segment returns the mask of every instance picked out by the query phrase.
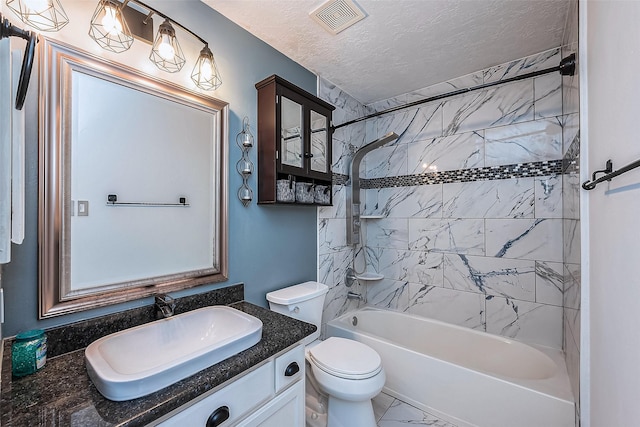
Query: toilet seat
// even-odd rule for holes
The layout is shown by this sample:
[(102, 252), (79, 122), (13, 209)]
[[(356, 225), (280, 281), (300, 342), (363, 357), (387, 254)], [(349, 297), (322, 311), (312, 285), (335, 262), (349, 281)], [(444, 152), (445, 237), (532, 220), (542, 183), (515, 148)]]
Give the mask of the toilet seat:
[(331, 337), (308, 349), (309, 361), (325, 372), (340, 378), (357, 380), (368, 379), (378, 374), (382, 369), (381, 359), (378, 353), (366, 345), (356, 341), (337, 337)]

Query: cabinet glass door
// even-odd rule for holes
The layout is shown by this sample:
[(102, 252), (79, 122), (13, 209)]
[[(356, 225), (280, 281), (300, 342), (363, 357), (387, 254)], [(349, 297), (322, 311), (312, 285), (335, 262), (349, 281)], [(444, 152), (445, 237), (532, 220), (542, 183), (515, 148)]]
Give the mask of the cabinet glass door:
[(311, 154), (312, 154), (310, 166), (311, 170), (314, 171), (324, 173), (328, 172), (328, 168), (331, 160), (327, 158), (328, 148), (328, 118), (325, 116), (311, 109), (310, 115), (311, 141)]
[(303, 149), (302, 126), (302, 106), (282, 95), (281, 100), (281, 164), (303, 169)]

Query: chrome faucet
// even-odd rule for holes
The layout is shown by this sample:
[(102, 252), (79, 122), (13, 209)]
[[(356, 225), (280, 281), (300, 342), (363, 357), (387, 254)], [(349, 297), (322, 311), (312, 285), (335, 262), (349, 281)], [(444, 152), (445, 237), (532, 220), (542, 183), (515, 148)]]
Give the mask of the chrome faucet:
[(155, 314), (157, 319), (163, 318), (167, 318), (173, 316), (176, 305), (175, 299), (167, 294), (159, 294), (155, 296)]
[(356, 293), (352, 291), (349, 291), (347, 295), (347, 298), (350, 299), (356, 299), (361, 301), (365, 301), (364, 300), (363, 296), (359, 293)]

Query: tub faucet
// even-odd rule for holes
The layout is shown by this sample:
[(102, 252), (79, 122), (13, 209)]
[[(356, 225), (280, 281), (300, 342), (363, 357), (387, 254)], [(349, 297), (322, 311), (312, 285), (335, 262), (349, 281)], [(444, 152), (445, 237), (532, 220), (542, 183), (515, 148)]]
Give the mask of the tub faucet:
[(157, 319), (171, 317), (174, 313), (176, 303), (174, 298), (166, 294), (159, 294), (155, 296), (155, 313)]
[(361, 301), (365, 301), (364, 300), (363, 296), (359, 293), (356, 293), (352, 291), (349, 291), (347, 295), (347, 298), (350, 299), (356, 299)]

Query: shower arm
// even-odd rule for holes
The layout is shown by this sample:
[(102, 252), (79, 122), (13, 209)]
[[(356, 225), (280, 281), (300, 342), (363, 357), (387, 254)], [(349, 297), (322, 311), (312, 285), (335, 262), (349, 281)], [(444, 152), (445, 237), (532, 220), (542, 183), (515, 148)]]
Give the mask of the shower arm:
[(351, 194), (351, 203), (360, 205), (360, 180), (359, 176), (360, 168), (360, 163), (365, 154), (359, 154), (362, 152), (358, 151), (354, 156), (351, 163), (349, 173), (351, 185), (350, 184)]
[(347, 201), (346, 205), (347, 229), (347, 245), (357, 245), (360, 241), (360, 179), (359, 175), (361, 162), (365, 155), (371, 151), (397, 139), (399, 137), (395, 132), (390, 132), (382, 137), (360, 148), (354, 155), (350, 164), (349, 177), (350, 184), (346, 186), (346, 197)]

